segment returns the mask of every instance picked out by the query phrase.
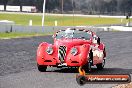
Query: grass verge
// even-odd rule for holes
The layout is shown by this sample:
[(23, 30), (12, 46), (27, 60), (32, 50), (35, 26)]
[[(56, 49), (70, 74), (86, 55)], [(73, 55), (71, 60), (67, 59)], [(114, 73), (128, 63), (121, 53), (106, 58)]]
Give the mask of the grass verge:
[[(121, 23), (121, 19), (119, 18), (108, 18), (92, 17), (82, 17), (78, 16), (80, 17), (75, 16), (74, 18), (71, 16), (55, 16), (45, 15), (45, 25), (48, 26), (54, 26), (55, 21), (59, 22), (58, 23), (58, 26), (78, 26), (93, 25), (108, 24), (119, 24)], [(21, 14), (14, 14), (4, 13), (0, 13), (0, 20), (8, 20), (13, 21), (17, 24), (24, 25), (29, 25), (29, 20), (32, 20), (34, 26), (40, 26), (41, 24), (42, 17), (41, 15), (37, 15)], [(122, 23), (124, 23), (128, 22), (128, 19), (127, 21), (124, 17), (124, 19), (122, 19)]]
[(52, 35), (52, 33), (47, 34), (43, 33), (22, 33), (12, 32), (10, 33), (0, 33), (0, 39), (5, 39), (18, 38), (24, 38), (36, 36), (41, 36)]

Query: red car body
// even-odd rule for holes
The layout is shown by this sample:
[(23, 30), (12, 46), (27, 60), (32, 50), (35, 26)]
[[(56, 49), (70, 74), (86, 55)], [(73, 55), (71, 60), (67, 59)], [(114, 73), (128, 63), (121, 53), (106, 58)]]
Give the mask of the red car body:
[[(81, 66), (85, 68), (88, 68), (89, 72), (91, 70), (91, 66), (95, 65), (98, 67), (96, 68), (102, 69), (104, 67), (105, 59), (106, 55), (105, 46), (101, 41), (100, 43), (100, 38), (93, 32), (88, 30), (76, 29), (68, 29), (66, 30), (61, 30), (56, 33), (55, 32), (54, 39), (54, 44), (50, 44), (46, 42), (42, 42), (39, 46), (37, 52), (37, 58), (36, 58), (38, 66), (38, 70), (41, 71), (46, 71), (47, 66), (52, 66), (57, 67), (62, 66), (73, 67), (77, 67)], [(63, 33), (62, 36), (61, 33), (62, 32), (64, 32), (65, 35), (67, 30), (71, 31), (68, 37), (69, 37), (71, 38), (64, 37)], [(80, 37), (81, 36), (85, 34), (85, 36), (89, 38), (90, 39), (85, 39), (84, 37), (80, 38), (78, 38), (78, 37), (78, 33)], [(75, 38), (70, 37), (73, 33), (77, 37)], [(56, 37), (60, 36), (61, 35), (61, 37), (59, 38)], [(75, 32), (77, 33), (74, 33)]]

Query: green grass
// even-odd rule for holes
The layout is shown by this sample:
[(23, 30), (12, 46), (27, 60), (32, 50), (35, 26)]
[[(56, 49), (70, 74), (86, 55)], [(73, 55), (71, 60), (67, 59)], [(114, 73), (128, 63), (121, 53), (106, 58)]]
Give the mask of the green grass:
[(22, 33), (13, 32), (9, 33), (0, 33), (0, 39), (4, 39), (13, 38), (24, 38), (36, 36), (43, 36), (48, 35), (53, 35), (51, 34), (38, 33)]
[[(116, 24), (121, 23), (120, 20), (122, 19), (116, 18), (106, 18), (92, 17), (93, 18), (89, 17), (77, 17), (75, 16), (73, 21), (73, 17), (67, 16), (50, 16), (46, 15), (45, 18), (45, 25), (48, 26), (54, 26), (54, 21), (56, 20), (58, 22), (58, 26), (78, 26), (93, 25), (108, 24)], [(23, 25), (27, 25), (29, 24), (29, 20), (32, 20), (33, 21), (33, 25), (38, 26), (42, 25), (41, 24), (42, 16), (36, 15), (31, 15), (27, 14), (29, 15), (23, 14), (14, 14), (0, 13), (0, 20), (8, 20), (13, 21), (17, 24)], [(125, 19), (124, 18), (122, 23), (126, 23), (128, 21)]]

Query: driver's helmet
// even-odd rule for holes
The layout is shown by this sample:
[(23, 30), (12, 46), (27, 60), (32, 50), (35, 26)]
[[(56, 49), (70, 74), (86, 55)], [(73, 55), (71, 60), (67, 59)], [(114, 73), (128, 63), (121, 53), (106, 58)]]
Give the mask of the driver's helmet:
[(66, 28), (65, 35), (66, 33), (65, 37), (70, 38), (72, 38), (74, 33), (74, 30), (71, 30), (69, 27), (67, 30)]
[(74, 30), (72, 30), (69, 28), (67, 28), (65, 32), (65, 33), (70, 34), (68, 33), (73, 34), (74, 32)]

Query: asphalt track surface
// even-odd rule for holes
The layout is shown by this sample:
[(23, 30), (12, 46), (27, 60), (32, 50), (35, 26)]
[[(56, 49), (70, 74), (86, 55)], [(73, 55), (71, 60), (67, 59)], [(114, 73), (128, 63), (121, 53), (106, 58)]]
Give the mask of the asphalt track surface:
[[(51, 36), (45, 36), (41, 37), (23, 38), (16, 39), (4, 40), (0, 40), (0, 88), (80, 88), (78, 84), (76, 82), (75, 77), (78, 73), (76, 69), (70, 69), (64, 68), (62, 68), (64, 69), (48, 67), (47, 72), (40, 72), (37, 70), (35, 58), (36, 56), (36, 51), (38, 44), (44, 41), (51, 43), (53, 43), (53, 40)], [(99, 71), (95, 68), (93, 68), (91, 73), (89, 74), (131, 74), (132, 77), (132, 32), (100, 32), (96, 34), (98, 34), (103, 42), (106, 44), (107, 55), (106, 66), (105, 64), (105, 69), (101, 71)], [(85, 84), (84, 86), (80, 86), (83, 88), (109, 88), (118, 84)]]

